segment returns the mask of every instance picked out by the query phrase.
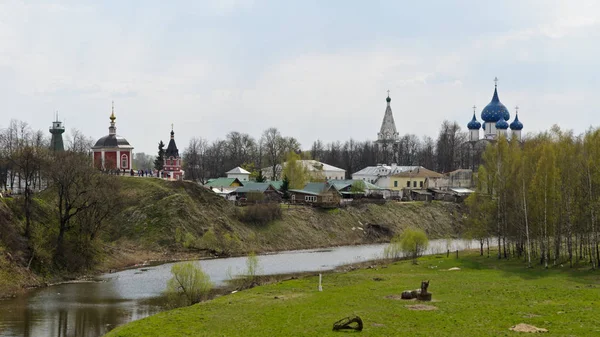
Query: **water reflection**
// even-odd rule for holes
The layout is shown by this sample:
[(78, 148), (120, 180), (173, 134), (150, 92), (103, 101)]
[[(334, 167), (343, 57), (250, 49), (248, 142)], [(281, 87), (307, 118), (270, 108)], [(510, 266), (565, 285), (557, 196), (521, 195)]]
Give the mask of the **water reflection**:
[[(131, 321), (143, 318), (161, 311), (161, 307), (154, 301), (148, 301), (158, 296), (163, 291), (170, 276), (171, 263), (147, 268), (133, 269), (100, 276), (96, 282), (64, 284), (31, 291), (17, 298), (0, 302), (0, 336), (27, 336), (94, 337), (101, 336), (113, 328)], [(385, 245), (365, 245), (337, 247), (325, 250), (314, 250), (294, 251), (258, 256), (262, 274), (277, 274), (308, 271), (330, 270), (340, 265), (376, 259), (382, 256)], [(228, 278), (228, 269), (235, 275), (243, 272), (246, 267), (246, 257), (204, 260), (199, 262), (217, 286), (223, 284)], [(468, 241), (456, 240), (449, 242), (445, 240), (432, 240), (428, 253), (441, 253), (446, 251), (476, 247), (476, 243)]]

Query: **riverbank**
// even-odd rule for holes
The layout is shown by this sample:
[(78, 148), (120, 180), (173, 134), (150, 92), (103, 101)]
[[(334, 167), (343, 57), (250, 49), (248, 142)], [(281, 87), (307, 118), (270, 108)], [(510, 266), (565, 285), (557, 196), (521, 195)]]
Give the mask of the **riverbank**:
[[(232, 205), (213, 193), (191, 182), (172, 182), (156, 179), (141, 179), (133, 177), (117, 177), (121, 186), (118, 198), (122, 201), (106, 224), (98, 242), (95, 267), (75, 272), (66, 272), (51, 265), (52, 247), (38, 245), (40, 250), (34, 257), (30, 271), (26, 268), (30, 261), (31, 253), (26, 239), (22, 237), (24, 221), (18, 199), (0, 199), (0, 206), (0, 249), (0, 297), (12, 296), (27, 288), (125, 268), (152, 261), (166, 262), (220, 256), (239, 256), (252, 252), (261, 253), (291, 250), (388, 242), (393, 236), (409, 226), (424, 229), (431, 239), (459, 236), (463, 228), (463, 205), (438, 202), (427, 203), (417, 202), (405, 203), (389, 202), (382, 205), (364, 204), (341, 209), (325, 210), (310, 207), (281, 205), (282, 218), (265, 225), (248, 224), (240, 221), (240, 214), (244, 209)], [(34, 225), (40, 228), (51, 228), (42, 237), (51, 237), (57, 233), (51, 229), (54, 221), (53, 197), (49, 192), (36, 195), (33, 215)]]
[[(460, 254), (460, 259), (438, 255), (421, 258), (417, 266), (406, 260), (387, 265), (327, 274), (323, 279), (323, 293), (317, 290), (318, 280), (316, 276), (283, 281), (216, 298), (193, 306), (165, 312), (119, 327), (106, 335), (110, 337), (145, 336), (333, 336), (340, 333), (330, 331), (334, 322), (347, 316), (359, 315), (364, 323), (364, 331), (370, 336), (391, 336), (400, 334), (414, 336), (496, 336), (510, 333), (509, 328), (522, 322), (549, 330), (549, 335), (595, 336), (600, 333), (600, 310), (598, 306), (597, 293), (600, 286), (600, 276), (594, 271), (561, 267), (546, 270), (538, 266), (527, 270), (519, 260), (507, 261), (478, 256), (475, 252)], [(427, 303), (399, 300), (402, 290), (418, 288), (422, 280), (430, 280), (429, 292), (433, 293), (433, 301)]]

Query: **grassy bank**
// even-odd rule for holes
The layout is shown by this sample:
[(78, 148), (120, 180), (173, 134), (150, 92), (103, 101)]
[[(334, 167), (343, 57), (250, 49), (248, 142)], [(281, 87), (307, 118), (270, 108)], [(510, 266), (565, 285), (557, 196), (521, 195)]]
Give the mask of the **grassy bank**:
[[(596, 336), (600, 334), (600, 277), (597, 272), (560, 268), (546, 270), (539, 268), (525, 269), (521, 261), (500, 261), (471, 253), (459, 259), (433, 256), (424, 258), (416, 266), (406, 261), (394, 263), (388, 266), (325, 275), (323, 282), (324, 292), (317, 292), (318, 277), (311, 277), (258, 287), (188, 307), (166, 312), (117, 328), (107, 335), (111, 337), (140, 336), (337, 336), (344, 333), (330, 331), (334, 322), (349, 315), (360, 315), (365, 325), (362, 336), (501, 336), (518, 334), (507, 329), (517, 324), (525, 323), (550, 330), (548, 336)], [(430, 280), (429, 291), (433, 293), (433, 301), (426, 303), (433, 311), (413, 310), (407, 307), (418, 303), (397, 299), (403, 290), (417, 288), (422, 280)], [(453, 267), (460, 267), (459, 271), (447, 271)]]
[[(341, 209), (325, 210), (308, 207), (292, 207), (282, 206), (283, 217), (266, 225), (254, 225), (241, 222), (239, 214), (244, 208), (235, 207), (218, 196), (192, 183), (184, 182), (169, 182), (153, 179), (125, 178), (123, 191), (127, 204), (121, 212), (118, 230), (113, 233), (112, 241), (123, 240), (132, 240), (141, 248), (153, 250), (170, 249), (206, 250), (223, 254), (238, 255), (252, 251), (261, 252), (389, 241), (390, 237), (409, 226), (424, 229), (431, 238), (456, 237), (461, 233), (463, 225), (463, 213), (460, 205), (449, 203), (404, 203), (392, 202), (382, 205), (368, 204)], [(368, 224), (379, 224), (390, 231), (385, 233), (368, 230)]]
[[(252, 251), (258, 253), (273, 251), (385, 242), (408, 226), (424, 229), (431, 238), (456, 237), (462, 231), (463, 217), (460, 205), (449, 203), (403, 203), (391, 202), (383, 205), (367, 204), (342, 209), (326, 210), (302, 206), (282, 207), (282, 218), (263, 225), (242, 222), (240, 214), (245, 208), (235, 207), (217, 195), (191, 182), (170, 182), (162, 180), (131, 177), (117, 177), (121, 186), (118, 197), (120, 201), (95, 244), (95, 267), (77, 274), (65, 272), (52, 267), (52, 243), (57, 233), (53, 194), (46, 191), (35, 195), (33, 211), (34, 227), (38, 229), (37, 239), (45, 243), (35, 244), (37, 251), (31, 265), (32, 273), (26, 270), (31, 254), (27, 240), (21, 235), (24, 231), (24, 216), (19, 198), (0, 200), (0, 297), (12, 294), (26, 286), (56, 282), (86, 273), (91, 274), (112, 269), (119, 269), (149, 260), (167, 261), (211, 256), (242, 255)], [(9, 275), (20, 275), (16, 279)]]

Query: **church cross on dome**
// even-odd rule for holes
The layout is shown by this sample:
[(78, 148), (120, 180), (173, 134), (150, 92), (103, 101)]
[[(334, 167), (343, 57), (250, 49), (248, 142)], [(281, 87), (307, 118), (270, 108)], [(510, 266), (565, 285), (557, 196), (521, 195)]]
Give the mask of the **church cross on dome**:
[(476, 112), (476, 105), (473, 105), (472, 109), (473, 108), (474, 115)]
[(497, 87), (498, 81), (499, 81), (497, 77), (494, 78), (495, 86), (496, 87)]
[(515, 110), (516, 114), (518, 114), (519, 106), (517, 106), (519, 105), (515, 106)]

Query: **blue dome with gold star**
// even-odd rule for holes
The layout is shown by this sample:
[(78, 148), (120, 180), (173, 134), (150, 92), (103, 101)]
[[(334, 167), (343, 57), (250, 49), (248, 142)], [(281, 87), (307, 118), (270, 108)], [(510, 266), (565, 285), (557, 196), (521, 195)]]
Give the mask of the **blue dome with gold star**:
[(507, 121), (503, 118), (502, 118), (497, 122), (496, 123), (496, 129), (503, 130), (504, 130), (508, 129), (509, 125)]
[(523, 124), (519, 121), (518, 116), (518, 114), (516, 114), (515, 119), (510, 125), (510, 129), (513, 130), (518, 131), (523, 129)]
[(498, 97), (497, 86), (494, 91), (494, 94), (491, 102), (482, 110), (481, 117), (485, 122), (497, 122), (501, 120), (501, 116), (505, 120), (510, 120), (510, 114), (508, 110), (500, 101)]
[(477, 121), (475, 114), (474, 112), (472, 120), (467, 124), (467, 128), (470, 130), (477, 130), (481, 128), (481, 123)]

